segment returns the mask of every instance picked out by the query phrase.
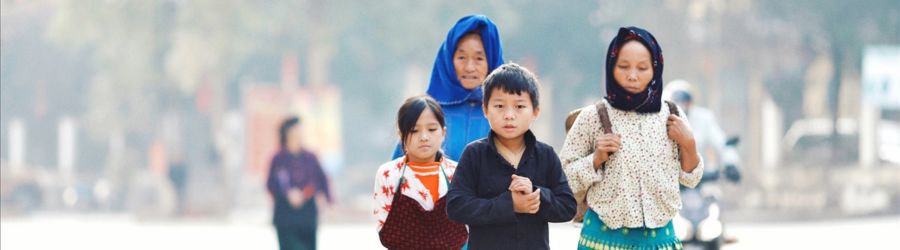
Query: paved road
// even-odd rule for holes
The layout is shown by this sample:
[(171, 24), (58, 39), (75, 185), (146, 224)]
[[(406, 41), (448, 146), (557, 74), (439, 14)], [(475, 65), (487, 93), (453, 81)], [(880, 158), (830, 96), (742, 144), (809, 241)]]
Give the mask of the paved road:
[[(0, 249), (7, 250), (30, 249), (230, 249), (278, 249), (273, 229), (263, 220), (230, 220), (235, 222), (193, 220), (187, 221), (139, 222), (126, 215), (41, 215), (27, 218), (3, 218), (0, 222)], [(737, 224), (729, 226), (731, 231), (740, 241), (724, 249), (900, 249), (900, 216), (874, 218), (831, 221)], [(368, 224), (324, 224), (319, 233), (320, 249), (381, 249), (373, 227)], [(551, 225), (551, 244), (553, 249), (574, 249), (579, 229), (567, 223)]]

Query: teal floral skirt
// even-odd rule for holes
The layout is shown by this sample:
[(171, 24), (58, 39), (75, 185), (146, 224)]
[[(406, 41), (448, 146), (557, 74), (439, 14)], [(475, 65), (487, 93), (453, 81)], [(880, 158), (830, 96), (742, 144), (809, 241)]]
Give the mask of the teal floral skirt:
[(648, 228), (644, 227), (636, 228), (628, 228), (624, 227), (617, 229), (612, 229), (606, 226), (592, 209), (588, 209), (584, 219), (583, 225), (578, 245), (578, 249), (600, 249), (604, 250), (608, 249), (639, 250), (657, 250), (661, 249), (672, 250), (681, 250), (682, 246), (681, 242), (675, 235), (674, 229), (671, 221), (661, 228)]

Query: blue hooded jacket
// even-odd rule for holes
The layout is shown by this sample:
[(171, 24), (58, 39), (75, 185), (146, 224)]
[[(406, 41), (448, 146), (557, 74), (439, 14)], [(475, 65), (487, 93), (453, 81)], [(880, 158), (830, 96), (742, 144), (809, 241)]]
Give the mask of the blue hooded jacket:
[[(447, 133), (443, 147), (444, 154), (453, 160), (458, 161), (461, 154), (466, 145), (470, 142), (486, 137), (491, 129), (484, 115), (482, 109), (483, 93), (482, 87), (469, 90), (464, 88), (458, 79), (453, 62), (453, 58), (458, 42), (463, 36), (472, 31), (476, 31), (480, 34), (486, 55), (489, 73), (504, 63), (498, 28), (486, 15), (470, 15), (462, 18), (452, 27), (437, 53), (427, 93), (440, 104), (445, 114)], [(402, 147), (398, 144), (393, 155), (394, 159), (403, 155)]]

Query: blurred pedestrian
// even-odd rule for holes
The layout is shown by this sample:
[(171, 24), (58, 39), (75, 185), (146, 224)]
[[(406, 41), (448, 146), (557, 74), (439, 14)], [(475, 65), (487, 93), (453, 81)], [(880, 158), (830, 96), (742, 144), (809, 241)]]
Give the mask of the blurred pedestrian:
[(694, 100), (693, 87), (688, 81), (678, 79), (670, 82), (666, 87), (669, 93), (664, 93), (664, 97), (672, 101), (684, 109), (685, 115), (689, 120), (695, 139), (698, 151), (705, 160), (704, 176), (718, 176), (722, 171), (722, 162), (723, 154), (726, 149), (727, 138), (717, 121), (715, 113), (709, 109), (695, 104)]
[(267, 183), (267, 187), (274, 200), (274, 211), (273, 222), (276, 228), (280, 249), (284, 250), (305, 249), (316, 249), (316, 234), (318, 222), (318, 210), (315, 197), (322, 194), (328, 203), (332, 203), (332, 197), (327, 179), (317, 157), (311, 152), (304, 149), (301, 143), (300, 119), (295, 116), (284, 121), (279, 130), (280, 149), (271, 162)]
[(168, 169), (168, 176), (174, 188), (176, 196), (176, 215), (181, 216), (185, 214), (186, 210), (186, 201), (188, 178), (188, 168), (185, 160), (181, 152), (177, 151), (174, 151), (171, 158)]

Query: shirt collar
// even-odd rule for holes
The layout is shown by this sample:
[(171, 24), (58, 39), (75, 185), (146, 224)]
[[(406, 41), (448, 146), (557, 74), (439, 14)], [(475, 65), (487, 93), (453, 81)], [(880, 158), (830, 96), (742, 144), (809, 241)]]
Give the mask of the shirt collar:
[[(525, 144), (526, 148), (523, 154), (523, 160), (527, 154), (528, 156), (533, 155), (534, 150), (536, 142), (536, 138), (531, 130), (529, 128), (524, 135)], [(499, 153), (494, 142), (497, 136), (495, 132), (491, 131), (488, 137), (489, 147), (491, 150), (499, 155)]]

